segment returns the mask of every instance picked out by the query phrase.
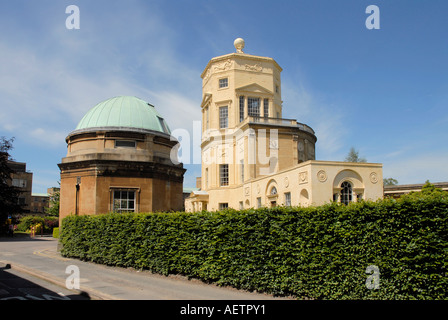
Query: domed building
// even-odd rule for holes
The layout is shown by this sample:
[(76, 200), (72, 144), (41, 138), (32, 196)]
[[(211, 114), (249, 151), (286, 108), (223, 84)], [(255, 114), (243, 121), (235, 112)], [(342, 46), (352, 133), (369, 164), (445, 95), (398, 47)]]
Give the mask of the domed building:
[(75, 129), (67, 137), (67, 154), (59, 165), (61, 174), (60, 209), (60, 221), (69, 214), (82, 215), (102, 214), (110, 212), (147, 212), (177, 210), (183, 210), (183, 177), (185, 170), (182, 164), (171, 158), (172, 149), (179, 142), (170, 135), (170, 130), (165, 120), (157, 111), (154, 106), (136, 97), (121, 96), (109, 99), (98, 104), (87, 112)]

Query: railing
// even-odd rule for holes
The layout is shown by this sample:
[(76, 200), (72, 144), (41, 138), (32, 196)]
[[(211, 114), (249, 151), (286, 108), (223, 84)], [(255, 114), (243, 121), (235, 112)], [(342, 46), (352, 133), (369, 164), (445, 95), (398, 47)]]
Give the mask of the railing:
[(284, 126), (295, 126), (299, 127), (300, 130), (315, 134), (314, 130), (310, 127), (304, 124), (300, 123), (299, 123), (294, 119), (290, 119), (276, 118), (266, 117), (248, 116), (243, 122), (247, 121), (246, 120), (250, 123), (255, 123), (268, 124)]

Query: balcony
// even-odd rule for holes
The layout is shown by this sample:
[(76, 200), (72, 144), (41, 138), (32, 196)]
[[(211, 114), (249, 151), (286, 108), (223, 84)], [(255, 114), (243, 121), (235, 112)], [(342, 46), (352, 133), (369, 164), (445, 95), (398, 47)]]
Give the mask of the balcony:
[(273, 118), (269, 117), (267, 117), (247, 116), (239, 125), (243, 125), (247, 123), (252, 124), (261, 124), (268, 125), (279, 126), (298, 127), (300, 130), (308, 132), (314, 135), (315, 134), (314, 130), (310, 127), (304, 124), (298, 122), (294, 119)]
[(273, 118), (269, 117), (251, 116), (247, 116), (242, 122), (238, 123), (235, 127), (231, 128), (219, 129), (208, 129), (202, 132), (201, 144), (207, 141), (212, 137), (217, 136), (228, 135), (232, 135), (246, 125), (256, 124), (260, 124), (268, 126), (280, 126), (297, 128), (302, 131), (315, 135), (315, 133), (313, 129), (307, 125), (298, 122), (294, 119)]

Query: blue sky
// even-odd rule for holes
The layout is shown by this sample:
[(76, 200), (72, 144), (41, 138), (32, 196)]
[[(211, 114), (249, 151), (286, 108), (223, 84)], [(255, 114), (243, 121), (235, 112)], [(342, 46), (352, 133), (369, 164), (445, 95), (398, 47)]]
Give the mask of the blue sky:
[[(316, 158), (320, 160), (343, 160), (352, 145), (370, 162), (383, 163), (383, 176), (396, 178), (400, 184), (448, 181), (448, 57), (447, 22), (448, 2), (444, 0), (333, 1), (316, 0), (298, 1), (233, 0), (223, 1), (207, 0), (55, 1), (5, 0), (0, 2), (0, 136), (15, 137), (13, 156), (15, 160), (27, 163), (27, 169), (34, 173), (33, 193), (45, 193), (47, 187), (57, 186), (59, 171), (57, 165), (66, 154), (65, 138), (76, 126), (86, 112), (98, 103), (111, 97), (122, 95), (134, 95), (153, 104), (166, 119), (172, 130), (180, 128), (192, 131), (193, 121), (200, 121), (201, 83), (200, 75), (211, 57), (234, 52), (233, 40), (240, 36), (246, 40), (245, 53), (275, 58), (283, 69), (282, 78), (283, 117), (296, 119), (313, 127), (317, 134)], [(64, 12), (68, 5), (77, 5), (80, 10), (80, 30), (67, 30), (65, 23), (68, 14)], [(365, 25), (367, 6), (374, 4), (380, 9), (380, 30), (368, 30)], [(193, 187), (200, 172), (200, 165), (188, 164), (184, 187)]]

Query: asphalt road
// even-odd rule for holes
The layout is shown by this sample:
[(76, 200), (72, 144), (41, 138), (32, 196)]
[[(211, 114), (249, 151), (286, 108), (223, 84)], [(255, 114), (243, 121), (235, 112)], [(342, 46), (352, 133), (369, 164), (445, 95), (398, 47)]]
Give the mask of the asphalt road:
[(0, 267), (0, 301), (9, 300), (90, 300), (89, 296), (85, 294), (80, 294), (67, 289), (67, 288), (59, 286), (40, 278), (31, 275), (27, 273), (13, 269), (8, 265)]
[[(0, 298), (4, 298), (19, 297), (18, 299), (48, 299), (86, 299), (85, 292), (91, 299), (98, 300), (270, 300), (274, 299), (291, 300), (286, 298), (277, 298), (270, 295), (244, 291), (231, 288), (206, 284), (197, 280), (190, 280), (180, 276), (164, 276), (151, 273), (147, 271), (110, 267), (72, 259), (63, 258), (57, 251), (57, 240), (50, 237), (32, 238), (0, 238), (0, 269), (10, 264), (12, 269), (2, 269), (0, 279)], [(75, 279), (76, 274), (80, 276)]]

